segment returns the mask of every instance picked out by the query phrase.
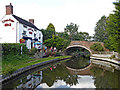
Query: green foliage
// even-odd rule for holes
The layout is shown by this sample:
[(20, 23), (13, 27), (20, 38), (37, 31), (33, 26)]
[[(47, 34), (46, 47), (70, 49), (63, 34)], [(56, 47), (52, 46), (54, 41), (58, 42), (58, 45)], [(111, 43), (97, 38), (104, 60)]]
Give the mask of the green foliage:
[(50, 39), (45, 40), (44, 44), (48, 47), (50, 48), (52, 45), (52, 47), (56, 47), (58, 49), (56, 50), (61, 50), (65, 48), (69, 45), (70, 42), (68, 40), (64, 40), (64, 39), (57, 36), (53, 35), (54, 36)]
[(78, 27), (80, 27), (76, 24), (72, 23), (71, 22), (69, 26), (67, 23), (66, 29), (65, 27), (64, 32), (69, 34), (70, 41), (71, 40), (73, 40), (74, 35), (76, 35), (78, 31)]
[(44, 41), (48, 39), (52, 38), (53, 32), (54, 31), (48, 30), (41, 29), (41, 30), (43, 34), (43, 41)]
[(69, 37), (68, 33), (64, 32), (57, 32), (57, 35), (65, 40), (69, 40)]
[(35, 55), (35, 54), (37, 51), (37, 49), (35, 48), (31, 48), (31, 49), (28, 54), (31, 55)]
[(47, 26), (47, 30), (49, 30), (53, 32), (52, 35), (55, 35), (55, 28), (53, 24), (51, 23)]
[(102, 16), (101, 18), (97, 23), (95, 29), (94, 40), (96, 41), (103, 42), (106, 38), (107, 40), (108, 36), (106, 30), (107, 17), (106, 16)]
[(91, 38), (87, 32), (78, 32), (78, 30), (79, 26), (76, 24), (72, 23), (71, 22), (69, 26), (68, 23), (64, 30), (64, 32), (58, 33), (58, 36), (67, 40), (76, 40), (87, 41), (91, 39)]
[(104, 49), (100, 43), (94, 43), (94, 44), (90, 46), (90, 50), (91, 49), (95, 51), (104, 51)]
[(112, 59), (116, 58), (115, 55), (113, 55), (109, 58)]
[(43, 41), (47, 40), (48, 39), (52, 38), (53, 35), (55, 35), (55, 28), (53, 24), (51, 22), (47, 27), (47, 29), (41, 29), (42, 32), (44, 37), (43, 36)]
[(74, 40), (87, 41), (89, 41), (91, 38), (92, 37), (88, 35), (90, 34), (86, 32), (78, 32), (78, 33), (74, 38)]
[(109, 43), (111, 50), (118, 51), (120, 54), (120, 0), (118, 0), (112, 4), (116, 5), (115, 6), (116, 11), (115, 9), (114, 12), (114, 14), (110, 14), (108, 20), (107, 21), (107, 25), (106, 29), (109, 36), (108, 41), (109, 42), (111, 42), (106, 44), (108, 45)]
[(22, 47), (22, 52), (23, 54), (27, 54), (28, 52), (28, 50), (25, 44), (13, 43), (5, 43), (3, 44), (2, 45), (2, 55), (9, 55), (7, 54), (16, 55), (20, 55), (21, 53), (21, 45)]
[(111, 42), (108, 40), (104, 40), (104, 46), (108, 49), (112, 51), (113, 50), (115, 49), (112, 47), (112, 42)]

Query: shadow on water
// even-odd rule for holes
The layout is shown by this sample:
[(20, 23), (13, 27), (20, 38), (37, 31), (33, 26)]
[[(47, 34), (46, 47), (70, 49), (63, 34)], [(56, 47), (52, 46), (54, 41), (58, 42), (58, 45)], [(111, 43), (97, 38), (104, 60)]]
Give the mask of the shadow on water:
[[(119, 84), (120, 82), (120, 77), (119, 79), (120, 73), (120, 71), (114, 70), (116, 71), (112, 72), (104, 67), (100, 65), (96, 65), (92, 63), (91, 67), (86, 72), (81, 74), (81, 71), (78, 71), (77, 74), (74, 70), (74, 73), (65, 66), (69, 66), (70, 68), (77, 69), (85, 68), (86, 66), (90, 64), (90, 62), (89, 58), (80, 57), (78, 58), (73, 58), (70, 60), (69, 60), (62, 62), (58, 62), (54, 63), (44, 66), (40, 67), (25, 73), (22, 75), (17, 77), (13, 80), (12, 80), (4, 85), (4, 88), (14, 89), (21, 88), (30, 88), (34, 89), (43, 88), (120, 88)], [(89, 74), (85, 74), (89, 72)]]

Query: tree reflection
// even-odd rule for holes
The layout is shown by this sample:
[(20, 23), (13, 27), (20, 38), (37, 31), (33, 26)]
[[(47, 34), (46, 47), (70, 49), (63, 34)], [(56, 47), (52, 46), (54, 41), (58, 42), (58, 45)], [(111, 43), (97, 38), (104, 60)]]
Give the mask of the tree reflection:
[(120, 88), (119, 84), (120, 82), (120, 77), (119, 79), (120, 73), (120, 72), (116, 70), (114, 72), (108, 71), (104, 69), (100, 68), (97, 66), (93, 67), (92, 66), (91, 71), (92, 75), (94, 76), (94, 81), (95, 79), (94, 83), (97, 88)]
[(90, 64), (90, 62), (89, 58), (85, 58), (81, 56), (82, 57), (77, 58), (73, 58), (70, 60), (65, 62), (65, 65), (71, 68), (75, 69), (79, 69), (84, 68)]
[(43, 78), (42, 83), (46, 83), (50, 88), (54, 83), (55, 82), (58, 80), (62, 80), (67, 84), (71, 86), (71, 85), (75, 85), (79, 82), (77, 80), (78, 76), (76, 75), (71, 75), (69, 71), (68, 72), (68, 68), (67, 70), (63, 64), (59, 65), (57, 65), (57, 68), (51, 70), (50, 68), (44, 69), (43, 72)]

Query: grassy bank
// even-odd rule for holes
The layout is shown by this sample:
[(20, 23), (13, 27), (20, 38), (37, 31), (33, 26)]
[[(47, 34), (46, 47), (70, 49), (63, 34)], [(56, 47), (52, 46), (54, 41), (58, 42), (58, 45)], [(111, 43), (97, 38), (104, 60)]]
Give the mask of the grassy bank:
[(3, 56), (2, 63), (2, 73), (0, 74), (5, 74), (5, 75), (7, 74), (11, 74), (15, 71), (21, 68), (32, 65), (46, 61), (59, 58), (62, 59), (63, 58), (72, 57), (70, 56), (66, 56), (52, 57), (42, 58), (38, 59), (32, 58), (32, 59), (27, 56), (28, 55), (19, 56), (21, 55), (16, 56), (12, 55), (6, 55), (8, 56)]

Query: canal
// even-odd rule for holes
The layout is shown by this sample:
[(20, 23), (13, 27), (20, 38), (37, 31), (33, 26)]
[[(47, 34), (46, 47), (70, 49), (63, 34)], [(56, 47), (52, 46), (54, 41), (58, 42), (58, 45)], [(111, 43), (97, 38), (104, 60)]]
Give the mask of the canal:
[(4, 83), (2, 88), (9, 88), (9, 90), (20, 88), (31, 88), (37, 90), (35, 89), (42, 88), (120, 88), (119, 83), (120, 85), (120, 71), (116, 70), (113, 71), (112, 68), (109, 68), (101, 65), (97, 65), (91, 62), (90, 59), (82, 56), (78, 57), (71, 58), (70, 60), (69, 60), (53, 63), (52, 63), (48, 65), (42, 66), (29, 71), (19, 76), (8, 82)]

